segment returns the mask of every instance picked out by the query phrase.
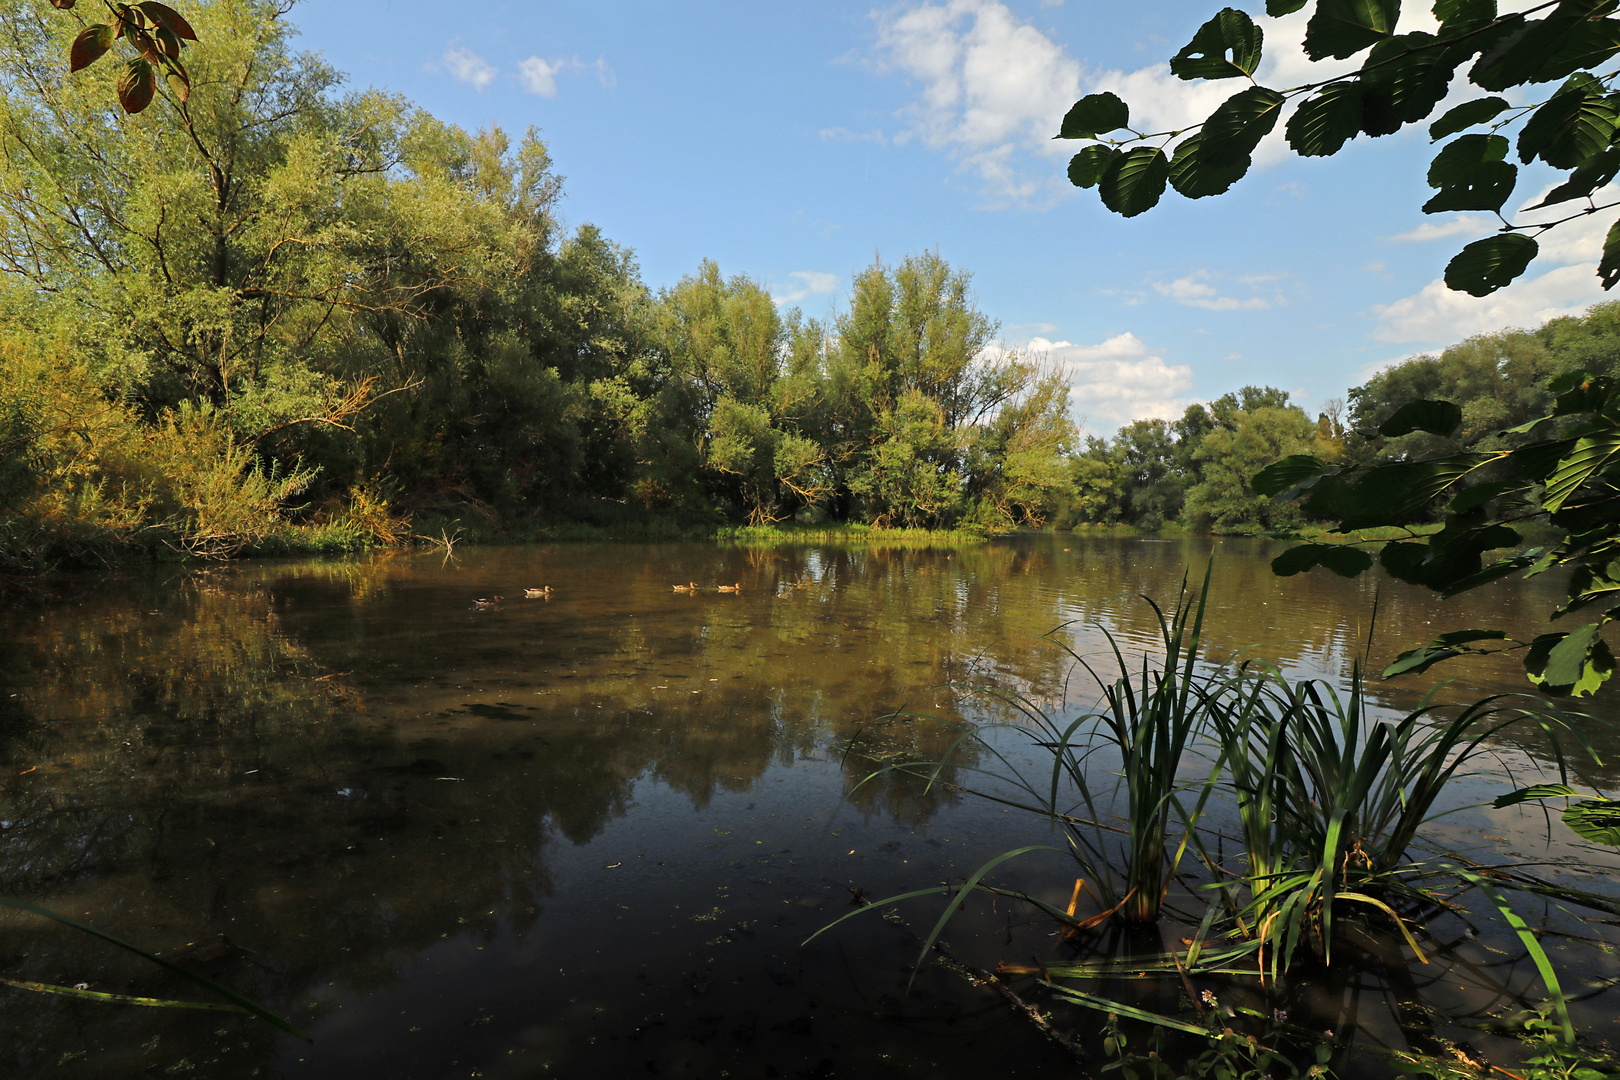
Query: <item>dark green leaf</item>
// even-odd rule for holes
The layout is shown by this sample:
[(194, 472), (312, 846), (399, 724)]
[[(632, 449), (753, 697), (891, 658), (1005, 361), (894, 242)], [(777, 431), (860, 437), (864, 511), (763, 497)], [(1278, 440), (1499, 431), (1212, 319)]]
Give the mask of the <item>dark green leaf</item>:
[(1602, 432), (1578, 439), (1568, 455), (1561, 460), (1547, 481), (1542, 506), (1549, 513), (1555, 513), (1590, 480), (1604, 469), (1620, 455), (1620, 430), (1611, 427)]
[(1416, 430), (1446, 437), (1451, 436), (1461, 424), (1463, 410), (1451, 402), (1435, 400), (1414, 400), (1400, 407), (1378, 429), (1379, 434), (1388, 437), (1400, 437)]
[(1597, 603), (1608, 603), (1620, 596), (1620, 562), (1611, 561), (1605, 566), (1582, 565), (1577, 567), (1571, 575), (1568, 592), (1571, 599), (1560, 611), (1567, 613)]
[(1450, 582), (1439, 590), (1442, 599), (1447, 599), (1532, 566), (1536, 561), (1536, 555), (1524, 554), (1501, 559), (1475, 573)]
[(1307, 0), (1266, 0), (1266, 9), (1268, 15), (1275, 18), (1292, 13), (1301, 9)]
[(1361, 131), (1363, 119), (1362, 87), (1359, 80), (1330, 84), (1301, 104), (1287, 123), (1286, 134), (1290, 147), (1301, 156), (1330, 156), (1336, 153), (1348, 139), (1354, 138)]
[(1200, 198), (1224, 193), (1247, 172), (1252, 160), (1247, 156), (1211, 164), (1202, 152), (1204, 143), (1202, 134), (1194, 134), (1177, 146), (1169, 168), (1168, 179), (1177, 192), (1188, 198)]
[(1460, 492), (1451, 502), (1449, 510), (1453, 514), (1462, 513), (1476, 508), (1508, 492), (1524, 489), (1522, 482), (1509, 480), (1475, 485)]
[(1509, 107), (1509, 102), (1499, 97), (1493, 96), (1465, 102), (1449, 110), (1430, 126), (1431, 140), (1435, 141), (1464, 130), (1469, 127), (1489, 121)]
[(1432, 9), (1434, 16), (1442, 25), (1442, 36), (1449, 36), (1468, 32), (1488, 24), (1497, 17), (1496, 0), (1436, 0)]
[(1620, 21), (1610, 18), (1581, 21), (1560, 43), (1557, 49), (1546, 58), (1536, 76), (1536, 81), (1548, 81), (1565, 76), (1577, 71), (1595, 69), (1606, 63), (1620, 50)]
[(1291, 548), (1274, 558), (1271, 565), (1274, 573), (1280, 576), (1291, 576), (1321, 565), (1344, 577), (1353, 578), (1371, 567), (1373, 558), (1367, 553), (1357, 548), (1341, 545), (1319, 544), (1307, 544)]
[(1575, 789), (1563, 784), (1547, 784), (1528, 787), (1497, 797), (1492, 803), (1492, 807), (1500, 809), (1519, 804), (1525, 801), (1559, 797), (1572, 797), (1581, 794)]
[(1588, 50), (1584, 44), (1586, 26), (1593, 16), (1605, 14), (1613, 7), (1612, 0), (1563, 0), (1545, 19), (1522, 21), (1522, 16), (1506, 16), (1502, 21), (1506, 32), (1482, 55), (1469, 72), (1470, 81), (1484, 90), (1499, 91), (1526, 83), (1565, 77), (1582, 64), (1568, 67), (1572, 43), (1577, 47), (1575, 56), (1584, 56)]
[(1549, 634), (1540, 636), (1533, 643), (1524, 663), (1531, 680), (1551, 694), (1580, 696), (1595, 693), (1613, 672), (1614, 658), (1598, 633), (1600, 624), (1593, 623), (1566, 634)]
[(1201, 154), (1210, 166), (1236, 162), (1251, 155), (1261, 140), (1275, 127), (1285, 101), (1281, 94), (1264, 87), (1250, 87), (1232, 96), (1215, 109), (1204, 123), (1201, 133)]
[(1503, 233), (1469, 244), (1447, 264), (1444, 277), (1447, 287), (1455, 291), (1463, 291), (1475, 296), (1485, 296), (1507, 285), (1524, 272), (1537, 253), (1539, 246), (1535, 240), (1517, 233)]
[(1620, 802), (1608, 800), (1586, 800), (1565, 809), (1562, 816), (1566, 825), (1587, 840), (1615, 847), (1620, 847)]
[(1553, 416), (1563, 416), (1602, 410), (1608, 407), (1614, 388), (1609, 379), (1582, 371), (1575, 371), (1553, 378), (1548, 385), (1548, 391), (1555, 395)]
[(1464, 57), (1463, 50), (1447, 46), (1437, 47), (1433, 35), (1417, 32), (1384, 39), (1373, 46), (1364, 65), (1362, 80), (1366, 88), (1364, 103), (1364, 123), (1373, 108), (1398, 124), (1414, 123), (1426, 118), (1447, 94), (1455, 68)]
[(1348, 529), (1367, 528), (1400, 523), (1425, 507), (1454, 483), (1494, 457), (1490, 455), (1468, 453), (1423, 461), (1384, 463), (1367, 470), (1355, 484), (1343, 518), (1343, 526)]
[(172, 93), (182, 102), (188, 101), (191, 89), (188, 73), (179, 60), (170, 60), (165, 66), (165, 79)]
[(1400, 10), (1399, 0), (1319, 0), (1317, 7), (1306, 28), (1305, 47), (1309, 59), (1320, 60), (1329, 56), (1339, 59), (1345, 59), (1393, 34)]
[(112, 26), (104, 24), (95, 24), (85, 28), (75, 39), (70, 50), (70, 72), (77, 72), (101, 57), (112, 46), (114, 39)]
[(1311, 455), (1291, 455), (1267, 466), (1254, 476), (1251, 482), (1254, 491), (1261, 496), (1275, 496), (1305, 480), (1320, 475), (1329, 467), (1327, 463)]
[(1342, 577), (1354, 578), (1371, 567), (1373, 560), (1369, 553), (1358, 548), (1341, 545), (1326, 545), (1328, 550), (1320, 552), (1317, 562)]
[(1168, 159), (1161, 149), (1151, 147), (1138, 147), (1115, 158), (1106, 169), (1099, 183), (1099, 191), (1102, 201), (1109, 209), (1127, 218), (1139, 215), (1157, 204), (1164, 191), (1169, 169)]
[(1620, 220), (1617, 220), (1607, 232), (1603, 246), (1601, 259), (1597, 271), (1602, 287), (1607, 290), (1613, 287), (1620, 278)]
[(1251, 76), (1256, 69), (1262, 56), (1263, 33), (1245, 13), (1231, 8), (1224, 8), (1199, 29), (1191, 41), (1170, 62), (1170, 70), (1181, 79), (1216, 79)]
[(1586, 162), (1608, 147), (1620, 117), (1603, 86), (1585, 72), (1571, 77), (1563, 88), (1533, 113), (1521, 131), (1518, 141), (1519, 160), (1527, 164), (1538, 156), (1558, 169), (1572, 169)]
[(1386, 571), (1398, 579), (1413, 584), (1423, 584), (1423, 566), (1428, 554), (1428, 545), (1410, 542), (1392, 542), (1385, 545), (1380, 554), (1380, 563)]
[(1072, 157), (1068, 169), (1068, 177), (1075, 186), (1089, 188), (1097, 184), (1108, 167), (1120, 153), (1115, 147), (1096, 144), (1083, 149)]
[(1113, 131), (1128, 127), (1129, 111), (1127, 104), (1111, 91), (1088, 95), (1076, 102), (1064, 117), (1057, 139), (1092, 139)]
[(1612, 180), (1620, 170), (1620, 147), (1611, 147), (1599, 153), (1573, 171), (1568, 180), (1552, 189), (1542, 200), (1526, 209), (1533, 210), (1588, 196)]
[(1389, 678), (1408, 673), (1420, 673), (1440, 662), (1470, 651), (1466, 646), (1481, 641), (1506, 639), (1506, 634), (1499, 630), (1470, 629), (1443, 634), (1421, 647), (1403, 652), (1383, 673), (1383, 677)]
[(1509, 148), (1508, 140), (1501, 135), (1472, 134), (1462, 136), (1442, 148), (1431, 164), (1426, 177), (1430, 186), (1441, 190), (1422, 206), (1425, 213), (1459, 210), (1498, 210), (1511, 194), (1516, 181), (1517, 168), (1503, 160)]

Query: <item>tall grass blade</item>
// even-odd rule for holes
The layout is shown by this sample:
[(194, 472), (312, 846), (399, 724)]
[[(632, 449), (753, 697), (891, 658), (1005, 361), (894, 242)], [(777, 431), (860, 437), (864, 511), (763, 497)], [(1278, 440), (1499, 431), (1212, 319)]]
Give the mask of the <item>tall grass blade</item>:
[(244, 1012), (251, 1014), (306, 1042), (313, 1043), (312, 1039), (289, 1022), (253, 1002), (242, 995), (204, 977), (193, 973), (121, 939), (66, 916), (39, 906), (7, 898), (0, 897), (0, 905), (42, 916), (73, 928), (126, 950), (213, 992)]

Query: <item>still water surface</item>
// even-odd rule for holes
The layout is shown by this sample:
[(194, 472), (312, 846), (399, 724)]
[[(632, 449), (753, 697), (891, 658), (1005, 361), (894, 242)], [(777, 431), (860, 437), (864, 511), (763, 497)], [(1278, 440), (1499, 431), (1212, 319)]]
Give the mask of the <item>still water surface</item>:
[[(878, 757), (938, 755), (951, 737), (940, 723), (876, 721), (901, 707), (952, 720), (997, 717), (971, 686), (998, 685), (1070, 713), (1091, 703), (1095, 689), (1045, 634), (1101, 658), (1104, 626), (1128, 649), (1151, 648), (1156, 628), (1142, 592), (1170, 603), (1184, 574), (1217, 552), (1206, 640), (1217, 657), (1245, 649), (1298, 673), (1341, 679), (1365, 642), (1380, 588), (1372, 666), (1443, 629), (1498, 624), (1533, 633), (1550, 596), (1508, 586), (1446, 603), (1376, 578), (1272, 577), (1264, 543), (1057, 538), (950, 548), (568, 545), (236, 565), (67, 581), (0, 607), (0, 894), (37, 901), (173, 957), (286, 1015), (315, 1037), (309, 1046), (236, 1016), (95, 1004), (0, 988), (0, 1074), (43, 1077), (1013, 1076), (1075, 1076), (1077, 1066), (994, 1000), (932, 964), (905, 987), (936, 900), (854, 920), (802, 950), (803, 938), (849, 909), (854, 889), (876, 897), (959, 878), (999, 851), (1054, 838), (995, 805), (892, 778), (857, 786)], [(0, 919), (0, 976), (124, 993), (197, 998), (192, 989), (70, 931), (9, 914)], [(1056, 954), (1046, 926), (979, 904), (946, 937), (972, 963)], [(1484, 948), (1457, 961), (1456, 1016), (1539, 992)], [(1480, 858), (1510, 858), (1526, 835), (1544, 852), (1539, 816), (1459, 816), (1444, 839)], [(1512, 660), (1455, 667), (1454, 699), (1524, 689)], [(1001, 879), (1064, 901), (1073, 869), (1039, 855), (1012, 865)], [(1378, 685), (1382, 707), (1411, 709), (1427, 683)], [(1399, 1046), (1403, 1028), (1366, 1006), (1367, 1039)], [(1615, 976), (1608, 953), (1586, 946), (1579, 959), (1587, 979)], [(674, 592), (685, 582), (741, 584), (740, 594)], [(1596, 993), (1583, 1009), (1612, 1018), (1613, 1002)], [(552, 598), (524, 600), (523, 587), (546, 585)], [(1372, 979), (1370, 996), (1406, 993)], [(1497, 966), (1490, 989), (1470, 976)], [(1581, 886), (1613, 885), (1605, 870)]]

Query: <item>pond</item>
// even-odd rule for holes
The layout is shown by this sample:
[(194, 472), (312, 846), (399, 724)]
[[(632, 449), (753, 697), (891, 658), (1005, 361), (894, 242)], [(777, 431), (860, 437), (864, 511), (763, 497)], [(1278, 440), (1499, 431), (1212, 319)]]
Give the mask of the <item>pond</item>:
[[(1065, 715), (1092, 704), (1096, 686), (1052, 640), (1105, 659), (1105, 627), (1128, 652), (1154, 648), (1157, 628), (1142, 593), (1168, 603), (1215, 552), (1206, 644), (1215, 657), (1246, 649), (1295, 673), (1342, 679), (1371, 636), (1372, 667), (1441, 630), (1487, 624), (1535, 633), (1551, 587), (1500, 586), (1448, 602), (1379, 578), (1272, 577), (1264, 541), (1097, 539), (1063, 535), (950, 547), (570, 545), (370, 554), (342, 560), (272, 561), (62, 579), (0, 607), (0, 895), (34, 901), (130, 940), (249, 995), (310, 1033), (309, 1045), (239, 1015), (103, 1004), (3, 987), (6, 1075), (85, 1077), (971, 1076), (1066, 1077), (1086, 1072), (992, 995), (918, 954), (940, 899), (881, 906), (800, 947), (858, 901), (958, 880), (1001, 851), (1055, 840), (1041, 822), (952, 788), (874, 772), (876, 761), (937, 757), (952, 741), (950, 721), (998, 719), (1000, 706), (972, 688), (995, 685)], [(29, 915), (0, 915), (0, 977), (124, 994), (197, 999), (205, 993), (88, 937)], [(1461, 927), (1425, 975), (1431, 1036), (1497, 1046), (1470, 1025), (1543, 996), (1512, 938)], [(1548, 873), (1614, 895), (1615, 876), (1537, 809), (1469, 810), (1445, 820), (1443, 842), (1482, 861), (1562, 858)], [(1538, 907), (1535, 917), (1564, 920), (1545, 942), (1581, 994), (1576, 1017), (1605, 1036), (1614, 1025), (1612, 929)], [(1057, 954), (1051, 925), (989, 900), (968, 904), (945, 934), (955, 953), (980, 966)], [(1373, 967), (1319, 989), (1325, 1017), (1353, 997), (1356, 1039), (1396, 1048), (1412, 1037), (1406, 976)], [(1515, 660), (1499, 657), (1435, 669), (1452, 700), (1525, 689)], [(1075, 874), (1060, 855), (1035, 853), (1007, 864), (999, 879), (1064, 903)], [(1433, 678), (1374, 684), (1380, 708), (1412, 709)], [(1512, 783), (1502, 775), (1457, 782), (1457, 806), (1486, 801)], [(1620, 743), (1595, 720), (1587, 730), (1611, 769)], [(1505, 747), (1499, 759), (1523, 783), (1530, 757)], [(939, 720), (882, 721), (897, 709)], [(1062, 1020), (1095, 1030), (1095, 1012)]]

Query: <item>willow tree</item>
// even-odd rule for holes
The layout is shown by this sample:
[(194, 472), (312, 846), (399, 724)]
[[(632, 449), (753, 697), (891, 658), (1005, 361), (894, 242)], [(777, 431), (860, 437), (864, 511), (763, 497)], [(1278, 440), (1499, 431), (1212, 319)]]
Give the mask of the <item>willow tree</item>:
[(658, 338), (679, 389), (672, 388), (675, 409), (664, 417), (664, 425), (689, 432), (675, 459), (708, 486), (709, 492), (742, 508), (751, 524), (780, 520), (800, 507), (818, 504), (826, 494), (822, 448), (804, 432), (805, 419), (816, 411), (822, 391), (818, 341), (823, 335), (818, 323), (804, 322), (796, 310), (783, 314), (763, 285), (745, 276), (723, 277), (716, 263), (706, 260), (699, 269), (662, 294), (658, 317)]
[[(564, 238), (553, 216), (560, 185), (543, 143), (532, 133), (515, 144), (498, 130), (469, 134), (385, 93), (343, 93), (341, 76), (314, 54), (296, 52), (286, 4), (261, 0), (205, 0), (187, 5), (186, 20), (201, 44), (186, 51), (187, 83), (158, 80), (149, 107), (130, 113), (117, 92), (126, 67), (103, 60), (69, 72), (71, 45), (101, 13), (86, 3), (62, 12), (30, 0), (0, 0), (0, 274), (33, 299), (34, 321), (66, 328), (114, 391), (138, 401), (150, 417), (184, 403), (209, 406), (262, 456), (322, 465), (329, 480), (358, 474), (385, 460), (403, 485), (513, 503), (590, 482), (615, 483), (634, 467), (634, 425), (626, 401), (642, 391), (615, 384), (633, 364), (636, 347), (625, 343), (642, 295), (632, 259), (589, 228)], [(379, 397), (410, 389), (378, 414)]]
[[(827, 403), (819, 419), (831, 477), (842, 512), (883, 525), (932, 526), (951, 523), (973, 509), (973, 473), (986, 467), (974, 454), (983, 431), (1008, 409), (998, 439), (1003, 447), (1019, 446), (1019, 481), (1026, 489), (1012, 501), (1028, 507), (1046, 499), (1028, 486), (1067, 485), (1066, 471), (1037, 465), (1031, 451), (1058, 457), (1073, 435), (1067, 420), (1067, 395), (1041, 389), (1041, 366), (1018, 353), (991, 347), (998, 325), (975, 306), (967, 273), (954, 269), (936, 253), (923, 253), (889, 268), (878, 262), (855, 277), (848, 311), (837, 320), (827, 363)], [(1028, 429), (1031, 422), (1056, 423), (1058, 440), (1030, 440)]]

